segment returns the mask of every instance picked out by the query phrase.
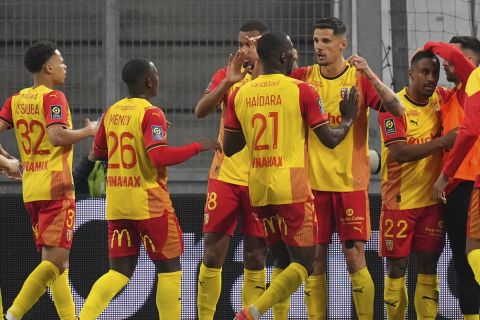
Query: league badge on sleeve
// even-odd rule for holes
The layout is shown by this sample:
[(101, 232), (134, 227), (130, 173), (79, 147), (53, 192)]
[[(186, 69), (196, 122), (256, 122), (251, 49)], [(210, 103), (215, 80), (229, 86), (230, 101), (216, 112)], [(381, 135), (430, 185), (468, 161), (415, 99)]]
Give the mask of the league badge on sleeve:
[(385, 131), (386, 135), (396, 134), (396, 129), (395, 124), (393, 118), (389, 118), (384, 120)]
[(165, 139), (164, 136), (163, 128), (160, 126), (156, 125), (152, 125), (152, 139), (155, 141), (161, 141)]
[(60, 105), (51, 105), (51, 119), (55, 120), (56, 119), (62, 119), (62, 109)]
[(321, 113), (324, 114), (325, 114), (325, 110), (323, 101), (320, 97), (317, 99), (317, 103), (319, 107)]

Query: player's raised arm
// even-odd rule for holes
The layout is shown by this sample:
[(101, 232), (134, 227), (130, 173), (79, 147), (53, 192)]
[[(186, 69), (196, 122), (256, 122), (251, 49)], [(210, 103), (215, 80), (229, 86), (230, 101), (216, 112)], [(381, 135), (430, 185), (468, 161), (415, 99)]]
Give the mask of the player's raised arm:
[(405, 111), (405, 107), (398, 98), (392, 90), (381, 81), (369, 67), (367, 61), (363, 58), (357, 55), (351, 55), (347, 61), (357, 69), (361, 73), (365, 76), (367, 80), (371, 83), (378, 95), (381, 101), (383, 107), (389, 112), (396, 116), (402, 115)]
[(235, 99), (238, 89), (230, 95), (228, 100), (224, 126), (223, 151), (226, 156), (230, 157), (244, 148), (246, 144), (246, 140), (239, 121), (235, 112)]

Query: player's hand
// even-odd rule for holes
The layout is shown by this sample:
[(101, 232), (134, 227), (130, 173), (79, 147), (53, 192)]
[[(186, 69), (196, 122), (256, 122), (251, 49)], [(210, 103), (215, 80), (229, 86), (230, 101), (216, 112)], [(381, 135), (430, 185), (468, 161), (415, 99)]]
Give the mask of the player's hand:
[(89, 131), (89, 135), (91, 136), (95, 136), (99, 128), (99, 121), (91, 121), (90, 119), (86, 118), (84, 121), (84, 127)]
[(258, 77), (262, 72), (262, 68), (260, 66), (259, 59), (256, 59), (255, 62), (252, 72), (251, 76), (251, 80), (252, 80)]
[(14, 158), (11, 158), (6, 160), (5, 166), (2, 170), (2, 173), (6, 175), (9, 178), (15, 180), (21, 180), (23, 168), (21, 164), (18, 160)]
[(166, 125), (167, 129), (170, 128), (170, 127), (172, 124), (170, 121), (166, 120)]
[(438, 199), (444, 203), (446, 203), (445, 187), (446, 188), (447, 187), (449, 180), (448, 176), (447, 176), (442, 172), (437, 179), (434, 184), (433, 189), (433, 195), (434, 199)]
[(358, 71), (368, 78), (373, 75), (373, 73), (365, 59), (359, 56), (354, 54), (347, 59), (348, 63), (356, 68), (357, 72)]
[(220, 143), (219, 144), (218, 140), (210, 138), (206, 138), (199, 141), (197, 141), (201, 144), (202, 150), (200, 151), (204, 151), (215, 150), (222, 151), (222, 149)]
[(357, 115), (358, 107), (358, 99), (359, 97), (358, 92), (355, 86), (351, 86), (353, 87), (342, 89), (341, 95), (343, 100), (340, 103), (340, 112), (342, 117), (342, 121), (350, 122), (354, 121)]
[(455, 128), (451, 130), (445, 135), (441, 138), (443, 140), (444, 148), (448, 150), (450, 150), (453, 146), (456, 139), (457, 135), (458, 128)]
[(242, 73), (241, 69), (246, 58), (247, 53), (245, 50), (239, 49), (234, 56), (230, 53), (227, 66), (226, 82), (230, 87), (235, 83), (241, 81), (245, 76), (251, 69), (251, 67), (247, 67)]

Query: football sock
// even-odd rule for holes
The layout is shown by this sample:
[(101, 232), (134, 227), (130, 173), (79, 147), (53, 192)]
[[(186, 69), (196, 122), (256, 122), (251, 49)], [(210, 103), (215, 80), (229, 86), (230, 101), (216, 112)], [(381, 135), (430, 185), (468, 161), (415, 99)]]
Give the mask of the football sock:
[(470, 252), (467, 257), (468, 259), (468, 261), (472, 269), (475, 276), (475, 279), (480, 286), (480, 249), (475, 249)]
[(406, 276), (397, 279), (386, 276), (385, 281), (384, 296), (384, 300), (387, 312), (388, 319), (393, 319), (393, 320), (406, 318), (406, 312), (408, 304), (408, 297), (406, 285)]
[(160, 319), (172, 319), (172, 320), (181, 318), (181, 285), (182, 271), (175, 271), (177, 272), (162, 273), (158, 273), (158, 279), (156, 297), (156, 303), (159, 314)]
[(439, 293), (439, 289), (437, 275), (417, 274), (417, 283), (415, 293), (415, 298), (414, 298), (417, 317), (418, 320), (429, 319), (436, 319), (438, 305)]
[(222, 268), (208, 268), (202, 262), (200, 269), (198, 283), (197, 306), (198, 312), (198, 316), (200, 320), (212, 320), (214, 316), (216, 308), (217, 303), (220, 296), (221, 291), (222, 279)]
[(266, 280), (266, 273), (265, 269), (259, 270), (254, 270), (244, 269), (244, 276), (242, 292), (242, 307), (244, 308), (252, 304), (259, 296), (263, 294), (265, 290)]
[[(289, 309), (290, 305), (290, 296), (287, 297), (287, 298), (279, 302), (272, 306), (272, 310), (273, 318), (275, 320), (287, 320), (288, 318)], [(278, 268), (273, 268), (271, 279), (273, 280), (285, 269)]]
[(64, 269), (66, 270), (51, 284), (50, 289), (55, 306), (60, 319), (61, 320), (75, 320), (76, 315), (75, 312), (75, 307), (68, 280), (68, 269)]
[(357, 314), (359, 320), (373, 319), (374, 299), (375, 290), (373, 281), (367, 267), (366, 267), (354, 273), (349, 274), (352, 284), (352, 292), (355, 306)]
[(307, 308), (308, 320), (326, 319), (327, 294), (327, 287), (326, 274), (310, 276), (308, 277), (305, 283), (305, 300)]

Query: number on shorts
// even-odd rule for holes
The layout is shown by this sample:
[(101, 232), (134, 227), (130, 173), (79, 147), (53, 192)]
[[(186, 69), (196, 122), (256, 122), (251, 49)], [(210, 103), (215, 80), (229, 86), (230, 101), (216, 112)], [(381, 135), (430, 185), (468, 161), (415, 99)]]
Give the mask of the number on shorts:
[(211, 193), (207, 193), (207, 209), (211, 211), (215, 209), (217, 206), (217, 193), (215, 192), (209, 192)]
[(394, 226), (394, 221), (391, 219), (386, 219), (385, 222), (386, 230), (384, 233), (384, 237), (389, 238), (394, 238), (392, 237), (401, 238), (405, 238), (407, 237), (406, 232), (408, 225), (407, 221), (402, 219), (402, 220), (397, 221), (396, 228), (400, 228), (400, 232), (399, 230), (394, 236), (391, 232)]

